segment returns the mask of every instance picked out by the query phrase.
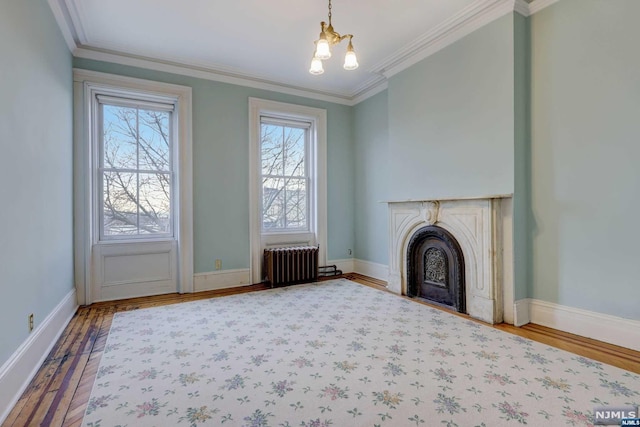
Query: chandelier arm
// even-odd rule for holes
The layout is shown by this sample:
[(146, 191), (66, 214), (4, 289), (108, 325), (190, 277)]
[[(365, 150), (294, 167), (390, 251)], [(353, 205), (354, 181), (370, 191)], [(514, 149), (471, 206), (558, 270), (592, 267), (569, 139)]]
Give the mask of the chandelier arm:
[(323, 32), (325, 36), (325, 37), (331, 46), (332, 46), (339, 43), (348, 38), (351, 40), (353, 36), (354, 35), (350, 34), (341, 35), (335, 31), (331, 28), (323, 26), (322, 34)]

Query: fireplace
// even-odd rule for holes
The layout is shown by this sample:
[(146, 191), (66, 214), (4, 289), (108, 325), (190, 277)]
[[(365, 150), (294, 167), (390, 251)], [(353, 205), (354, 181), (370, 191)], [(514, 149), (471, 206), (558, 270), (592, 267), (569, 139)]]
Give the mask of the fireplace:
[(436, 225), (432, 225), (421, 228), (414, 233), (408, 245), (407, 256), (407, 295), (431, 302), (459, 312), (465, 312), (464, 266), (463, 253), (455, 237), (445, 229)]
[[(388, 289), (399, 294), (423, 298), (431, 292), (437, 294), (435, 301), (489, 323), (499, 323), (503, 321), (503, 315), (512, 321), (513, 311), (513, 252), (511, 228), (512, 210), (512, 196), (490, 196), (476, 198), (456, 199), (420, 200), (389, 202), (389, 264)], [(442, 269), (444, 263), (448, 268), (444, 274)], [(449, 297), (444, 301), (436, 301), (442, 297)], [(412, 254), (414, 247), (418, 247), (417, 252)], [(425, 270), (425, 263), (432, 265)], [(447, 291), (443, 290), (443, 280)]]

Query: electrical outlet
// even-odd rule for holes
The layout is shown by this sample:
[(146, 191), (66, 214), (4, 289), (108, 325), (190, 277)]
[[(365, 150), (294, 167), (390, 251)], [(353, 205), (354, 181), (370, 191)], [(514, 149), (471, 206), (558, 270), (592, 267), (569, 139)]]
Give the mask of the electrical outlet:
[(222, 260), (220, 259), (216, 259), (215, 262), (215, 270), (221, 270), (222, 268)]
[(348, 255), (352, 255), (352, 249), (348, 249), (347, 251)]
[(34, 315), (32, 312), (28, 317), (28, 322), (29, 332), (33, 331), (34, 327)]

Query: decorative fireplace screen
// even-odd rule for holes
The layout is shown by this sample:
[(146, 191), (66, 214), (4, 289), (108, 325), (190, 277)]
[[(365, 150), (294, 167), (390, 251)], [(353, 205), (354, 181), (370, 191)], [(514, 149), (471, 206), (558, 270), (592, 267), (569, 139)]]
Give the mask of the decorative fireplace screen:
[(440, 249), (435, 247), (431, 247), (426, 250), (424, 257), (424, 275), (425, 281), (432, 282), (435, 286), (447, 287), (447, 273), (448, 269), (447, 265), (446, 254)]

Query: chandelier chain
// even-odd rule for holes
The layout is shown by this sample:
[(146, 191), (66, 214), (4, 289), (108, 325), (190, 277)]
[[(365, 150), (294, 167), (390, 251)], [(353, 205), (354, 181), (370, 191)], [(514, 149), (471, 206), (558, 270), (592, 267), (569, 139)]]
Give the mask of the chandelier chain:
[(332, 10), (331, 12), (332, 7), (331, 0), (329, 0), (328, 6), (329, 12), (328, 11), (329, 24), (331, 24)]

